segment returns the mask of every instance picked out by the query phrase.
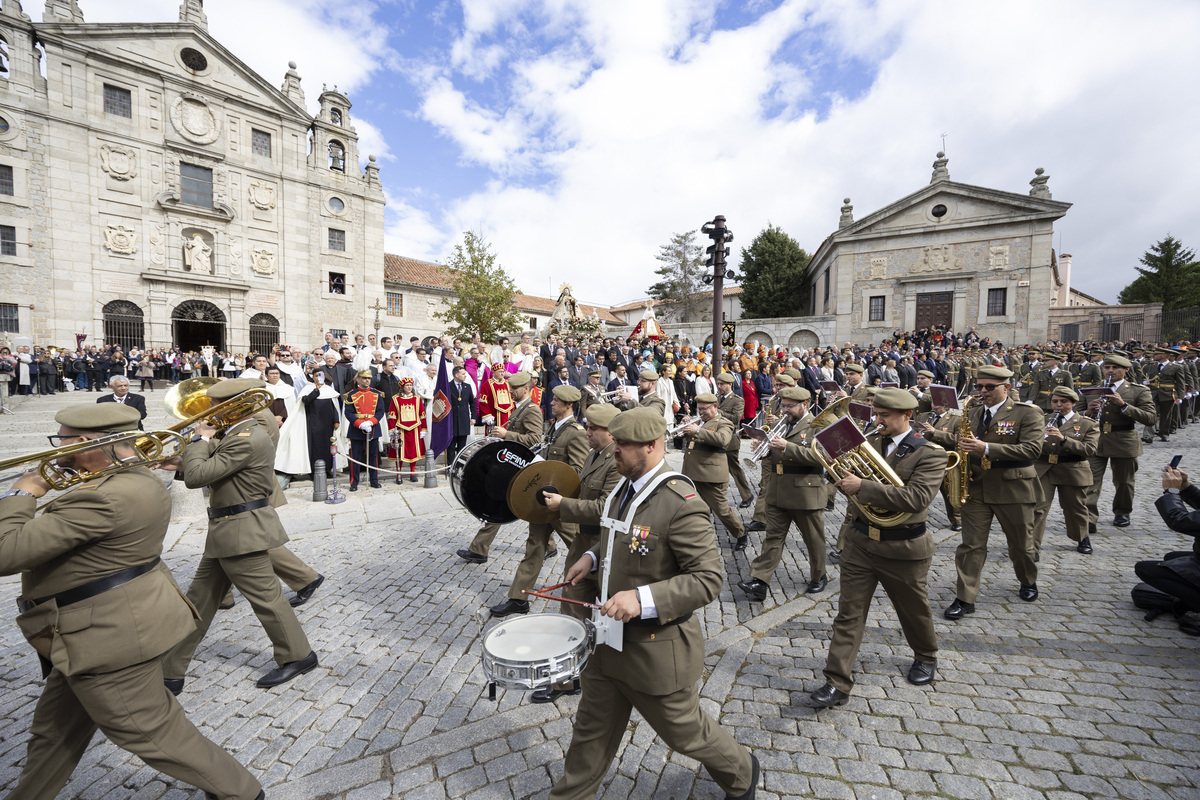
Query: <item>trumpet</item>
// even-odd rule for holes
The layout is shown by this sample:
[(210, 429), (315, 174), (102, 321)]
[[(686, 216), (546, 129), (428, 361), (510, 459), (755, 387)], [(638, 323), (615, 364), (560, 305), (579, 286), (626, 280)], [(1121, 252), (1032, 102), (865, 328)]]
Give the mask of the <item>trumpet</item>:
[(616, 389), (599, 394), (598, 399), (600, 403), (613, 403), (616, 399), (628, 394), (632, 394), (631, 390), (635, 387), (623, 386)]
[[(136, 430), (111, 434), (77, 443), (0, 461), (0, 470), (22, 468), (0, 478), (0, 483), (17, 479), (35, 465), (37, 474), (53, 489), (61, 491), (91, 480), (139, 467), (148, 467), (176, 457), (186, 445), (186, 438), (174, 431), (141, 432)], [(93, 450), (107, 448), (113, 463), (101, 469), (93, 471), (59, 465), (59, 460)], [(126, 445), (133, 454), (119, 459), (112, 448)]]
[(773, 438), (784, 435), (789, 419), (785, 414), (772, 426), (766, 432), (766, 438), (759, 442), (752, 451), (751, 457), (753, 461), (758, 461), (765, 457), (768, 453), (770, 448), (770, 443)]

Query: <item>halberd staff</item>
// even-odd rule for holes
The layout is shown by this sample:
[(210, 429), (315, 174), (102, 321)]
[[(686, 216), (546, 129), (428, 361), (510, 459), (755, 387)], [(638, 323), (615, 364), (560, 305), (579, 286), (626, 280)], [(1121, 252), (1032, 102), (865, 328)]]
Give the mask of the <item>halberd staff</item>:
[[(174, 698), (163, 689), (162, 656), (194, 628), (195, 616), (160, 556), (169, 521), (171, 501), (162, 482), (144, 466), (95, 479), (53, 501), (35, 518), (35, 499), (45, 494), (50, 486), (33, 473), (23, 477), (0, 500), (0, 574), (22, 573), (19, 626), (40, 657), (47, 681), (33, 714), (26, 762), (12, 796), (34, 800), (52, 800), (64, 786), (98, 727), (112, 742), (141, 758), (147, 765), (216, 797), (248, 800), (262, 797), (260, 784), (239, 762), (196, 730)], [(115, 432), (137, 430), (140, 414), (122, 404), (84, 405), (64, 407), (56, 416), (63, 445), (86, 441)], [(94, 473), (112, 465), (114, 459), (134, 455), (131, 444), (85, 450), (68, 457), (77, 466)]]

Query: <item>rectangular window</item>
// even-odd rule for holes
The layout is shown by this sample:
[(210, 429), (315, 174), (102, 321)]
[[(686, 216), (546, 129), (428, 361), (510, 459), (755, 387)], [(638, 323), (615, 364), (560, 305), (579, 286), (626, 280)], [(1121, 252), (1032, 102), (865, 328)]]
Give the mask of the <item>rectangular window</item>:
[(1006, 316), (1007, 288), (995, 288), (988, 290), (987, 309), (987, 316)]
[(15, 192), (14, 175), (13, 167), (9, 165), (0, 165), (0, 195), (9, 196), (14, 196)]
[(346, 287), (345, 274), (341, 273), (329, 272), (329, 293), (343, 295), (346, 293)]
[(263, 156), (267, 158), (271, 158), (271, 134), (257, 129), (252, 129), (252, 152), (256, 155)]
[(16, 229), (14, 226), (0, 225), (0, 255), (7, 256), (17, 256), (17, 244)]
[(328, 231), (328, 246), (330, 250), (345, 252), (346, 248), (346, 234), (344, 230), (334, 229), (330, 228)]
[(869, 321), (874, 322), (880, 322), (885, 321), (885, 296), (871, 296), (869, 299)]
[(537, 321), (537, 317), (530, 317), (528, 320), (528, 328), (536, 331), (538, 327)]
[(404, 310), (403, 294), (396, 292), (386, 292), (387, 306), (387, 314), (390, 316), (403, 316)]
[(827, 270), (824, 275), (823, 302), (823, 313), (828, 313), (830, 305), (830, 290), (831, 286), (830, 275), (830, 271)]
[(329, 333), (333, 334), (335, 341), (340, 341), (340, 338), (348, 332), (346, 330), (338, 329), (330, 329)]
[(186, 204), (211, 209), (213, 205), (213, 170), (185, 163), (180, 164), (182, 202)]
[(132, 119), (132, 96), (130, 90), (104, 84), (103, 89), (103, 100), (105, 113), (126, 118)]
[(18, 306), (14, 304), (0, 304), (0, 329), (10, 334), (20, 332), (19, 327)]

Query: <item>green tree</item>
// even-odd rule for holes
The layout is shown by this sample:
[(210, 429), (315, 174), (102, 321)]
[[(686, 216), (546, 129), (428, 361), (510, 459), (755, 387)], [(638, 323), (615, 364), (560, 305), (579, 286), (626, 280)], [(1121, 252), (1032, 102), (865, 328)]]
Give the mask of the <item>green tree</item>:
[(703, 280), (708, 271), (705, 262), (703, 248), (695, 242), (695, 232), (673, 234), (670, 243), (662, 246), (656, 258), (663, 265), (654, 271), (661, 279), (647, 289), (649, 296), (665, 303), (667, 311), (680, 322), (690, 322), (706, 319), (711, 300), (704, 295), (706, 287)]
[(1145, 267), (1134, 267), (1141, 274), (1122, 290), (1118, 299), (1121, 304), (1163, 302), (1165, 310), (1172, 310), (1200, 305), (1200, 265), (1195, 258), (1195, 253), (1173, 237), (1169, 235), (1150, 248), (1139, 260)]
[(780, 228), (769, 224), (742, 252), (741, 266), (742, 302), (742, 317), (747, 318), (767, 318), (797, 316), (806, 305), (807, 285), (805, 275), (811, 256), (789, 235)]
[(454, 253), (442, 268), (447, 274), (457, 298), (454, 304), (435, 315), (450, 325), (445, 332), (452, 337), (468, 338), (477, 333), (486, 341), (494, 341), (497, 335), (523, 329), (524, 319), (513, 306), (513, 299), (518, 290), (513, 280), (496, 260), (496, 256), (484, 239), (468, 230), (463, 236), (463, 241), (455, 245)]

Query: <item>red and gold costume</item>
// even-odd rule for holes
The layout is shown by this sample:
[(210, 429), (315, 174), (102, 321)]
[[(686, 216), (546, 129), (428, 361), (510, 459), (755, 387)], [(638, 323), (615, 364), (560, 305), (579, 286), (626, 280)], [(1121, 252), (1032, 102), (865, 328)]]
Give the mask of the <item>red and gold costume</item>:
[[(388, 413), (389, 427), (397, 433), (394, 440), (399, 446), (390, 447), (389, 457), (404, 463), (415, 463), (424, 457), (426, 449), (421, 434), (426, 429), (425, 410), (422, 400), (418, 395), (401, 395), (394, 397)], [(406, 383), (401, 382), (402, 393)], [(405, 379), (411, 387), (411, 379)]]
[(478, 400), (480, 417), (485, 418), (489, 416), (494, 417), (494, 424), (500, 426), (507, 427), (510, 416), (515, 407), (506, 377), (507, 373), (501, 363), (492, 364), (492, 376), (481, 383)]

